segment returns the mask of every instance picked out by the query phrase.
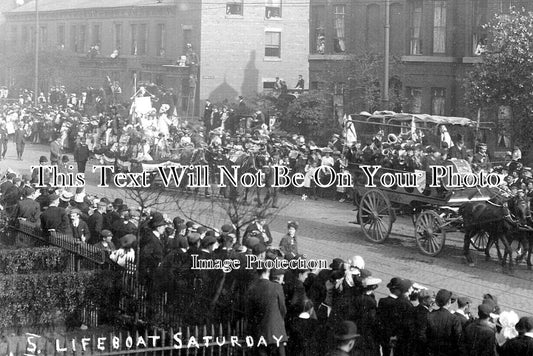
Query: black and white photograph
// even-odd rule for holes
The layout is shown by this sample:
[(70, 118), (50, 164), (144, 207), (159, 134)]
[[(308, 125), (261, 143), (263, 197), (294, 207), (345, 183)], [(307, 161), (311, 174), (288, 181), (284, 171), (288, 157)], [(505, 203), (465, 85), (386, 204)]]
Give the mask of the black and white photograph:
[(162, 355), (261, 356), (533, 356), (533, 214), (533, 0), (0, 0), (0, 356)]

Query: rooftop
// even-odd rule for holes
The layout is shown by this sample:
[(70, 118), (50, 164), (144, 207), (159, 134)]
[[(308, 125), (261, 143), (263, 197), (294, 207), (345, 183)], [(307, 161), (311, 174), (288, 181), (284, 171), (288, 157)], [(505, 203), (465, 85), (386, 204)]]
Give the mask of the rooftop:
[[(40, 12), (44, 12), (61, 11), (77, 9), (106, 8), (130, 7), (143, 6), (166, 6), (174, 4), (175, 0), (162, 0), (160, 3), (156, 0), (39, 0), (38, 7)], [(35, 12), (35, 0), (33, 0), (9, 12), (12, 13)]]

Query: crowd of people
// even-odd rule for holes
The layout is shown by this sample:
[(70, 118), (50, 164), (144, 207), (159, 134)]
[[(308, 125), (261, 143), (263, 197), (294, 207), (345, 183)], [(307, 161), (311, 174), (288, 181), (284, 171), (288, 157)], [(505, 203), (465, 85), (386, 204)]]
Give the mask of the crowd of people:
[(236, 312), (248, 321), (250, 335), (257, 339), (264, 337), (267, 345), (258, 348), (258, 355), (448, 355), (533, 355), (533, 317), (518, 317), (515, 312), (500, 310), (496, 296), (484, 294), (480, 305), (474, 305), (468, 297), (457, 295), (446, 289), (434, 291), (402, 277), (394, 277), (386, 285), (390, 295), (379, 300), (374, 293), (383, 281), (375, 276), (362, 257), (357, 255), (345, 260), (338, 258), (332, 260), (327, 269), (283, 269), (253, 268), (197, 270), (192, 269), (194, 257), (205, 260), (239, 260), (244, 267), (249, 256), (262, 260), (305, 259), (298, 249), (298, 222), (292, 221), (287, 224), (287, 233), (278, 244), (273, 244), (273, 239), (265, 217), (260, 213), (241, 235), (236, 233), (234, 225), (226, 224), (217, 229), (209, 229), (191, 221), (185, 221), (179, 217), (170, 218), (156, 211), (148, 212), (143, 217), (138, 210), (129, 208), (121, 199), (110, 200), (87, 195), (82, 187), (73, 194), (49, 190), (41, 196), (24, 177), (22, 181), (11, 172), (0, 186), (3, 195), (18, 185), (23, 196), (12, 209), (6, 208), (13, 218), (33, 222), (44, 230), (68, 234), (81, 243), (93, 244), (107, 252), (111, 260), (123, 266), (138, 260), (141, 281), (155, 294), (166, 292), (177, 310), (194, 311), (193, 322), (229, 320)]
[[(192, 270), (193, 256), (206, 260), (240, 260), (244, 266), (249, 255), (261, 260), (306, 259), (298, 250), (298, 223), (289, 221), (286, 234), (276, 247), (264, 215), (259, 214), (242, 235), (230, 224), (210, 229), (179, 217), (170, 218), (157, 211), (140, 212), (119, 199), (91, 196), (81, 187), (74, 191), (51, 187), (36, 189), (36, 175), (20, 175), (10, 170), (0, 184), (0, 204), (13, 223), (23, 219), (40, 227), (45, 235), (52, 231), (68, 235), (81, 243), (95, 245), (108, 252), (110, 260), (122, 266), (138, 261), (140, 280), (154, 291), (170, 293), (179, 310), (193, 310), (195, 322), (226, 320), (237, 311), (247, 319), (251, 335), (266, 338), (267, 346), (257, 349), (260, 355), (404, 355), (533, 355), (533, 317), (519, 317), (513, 312), (501, 311), (494, 296), (486, 293), (480, 306), (474, 306), (470, 300), (443, 289), (435, 293), (407, 279), (394, 277), (386, 286), (391, 295), (378, 300), (373, 292), (383, 283), (367, 267), (362, 257), (355, 256), (347, 260), (335, 258), (325, 270), (297, 269), (278, 269)], [(1, 109), (0, 140), (4, 159), (9, 137), (20, 138), (16, 142), (18, 158), (22, 160), (24, 143), (28, 138), (28, 127), (38, 122), (62, 134), (50, 136), (50, 156), (39, 157), (40, 164), (65, 167), (69, 161), (64, 152), (73, 151), (78, 172), (84, 172), (89, 158), (95, 156), (125, 166), (125, 161), (154, 162), (162, 160), (182, 160), (184, 151), (204, 152), (204, 160), (216, 162), (218, 156), (233, 157), (236, 153), (253, 155), (258, 169), (268, 170), (269, 165), (286, 165), (296, 172), (306, 173), (305, 193), (316, 198), (319, 194), (312, 172), (320, 166), (328, 165), (339, 171), (345, 170), (350, 163), (376, 163), (392, 169), (408, 170), (421, 169), (449, 158), (464, 159), (472, 163), (472, 169), (497, 170), (506, 176), (510, 192), (533, 197), (533, 183), (530, 170), (523, 166), (519, 149), (510, 152), (500, 167), (490, 164), (485, 145), (479, 144), (475, 153), (468, 152), (460, 135), (453, 141), (442, 127), (440, 147), (425, 146), (422, 138), (406, 137), (402, 140), (385, 140), (381, 132), (368, 142), (348, 144), (337, 134), (322, 148), (298, 134), (280, 137), (272, 133), (275, 119), (259, 111), (250, 112), (242, 96), (238, 106), (217, 108), (208, 102), (203, 114), (203, 128), (197, 128), (172, 116), (172, 100), (141, 117), (134, 118), (116, 106), (104, 107), (103, 112), (87, 116), (88, 108), (56, 102), (50, 98), (39, 107), (34, 107), (31, 99), (6, 104)], [(335, 198), (341, 200), (351, 197), (352, 192), (339, 190)], [(36, 134), (43, 140), (43, 129)]]

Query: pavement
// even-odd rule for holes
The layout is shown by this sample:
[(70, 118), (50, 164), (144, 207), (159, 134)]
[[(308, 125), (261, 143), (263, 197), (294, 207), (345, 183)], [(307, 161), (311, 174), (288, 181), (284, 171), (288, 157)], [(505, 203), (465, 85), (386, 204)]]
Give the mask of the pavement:
[[(415, 241), (413, 224), (409, 216), (399, 216), (393, 226), (392, 233), (384, 244), (375, 244), (366, 240), (359, 226), (353, 223), (356, 213), (352, 204), (323, 199), (315, 200), (303, 200), (298, 196), (281, 196), (281, 208), (269, 224), (276, 246), (286, 231), (287, 221), (297, 220), (300, 226), (297, 233), (300, 253), (304, 253), (310, 258), (331, 260), (336, 257), (347, 259), (355, 255), (361, 255), (374, 276), (384, 280), (376, 292), (378, 298), (388, 295), (386, 284), (393, 277), (398, 276), (410, 279), (436, 292), (442, 288), (448, 289), (460, 296), (469, 296), (475, 305), (481, 302), (482, 294), (489, 293), (497, 297), (502, 310), (514, 310), (520, 315), (533, 316), (533, 271), (529, 271), (524, 264), (517, 266), (513, 274), (505, 274), (497, 261), (496, 252), (492, 251), (493, 260), (487, 262), (481, 253), (473, 251), (476, 267), (469, 267), (462, 256), (462, 233), (448, 233), (445, 248), (438, 257), (428, 257), (418, 252)], [(10, 142), (6, 159), (0, 162), (0, 173), (9, 167), (23, 174), (28, 173), (31, 165), (36, 163), (40, 155), (49, 156), (49, 146), (28, 144), (22, 161), (17, 161), (14, 144)], [(206, 198), (197, 198), (191, 208), (191, 214), (197, 213), (197, 220), (216, 225), (226, 217), (223, 211)], [(93, 173), (88, 173), (86, 189), (88, 193), (111, 198), (122, 197), (130, 207), (136, 205), (128, 200), (123, 189), (115, 188), (96, 188), (97, 177)], [(174, 200), (183, 201), (192, 200), (184, 194), (172, 190), (164, 200), (165, 206), (159, 208), (171, 217), (180, 215)], [(88, 172), (93, 164), (88, 164)]]

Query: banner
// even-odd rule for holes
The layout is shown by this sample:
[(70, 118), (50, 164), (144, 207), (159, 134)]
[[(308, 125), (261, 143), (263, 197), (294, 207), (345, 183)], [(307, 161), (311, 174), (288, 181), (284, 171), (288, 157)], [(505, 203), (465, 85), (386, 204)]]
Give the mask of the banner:
[(152, 106), (151, 97), (147, 96), (148, 97), (136, 97), (135, 100), (134, 104), (135, 108), (135, 113), (139, 115), (143, 115), (148, 113), (151, 109), (152, 111)]

